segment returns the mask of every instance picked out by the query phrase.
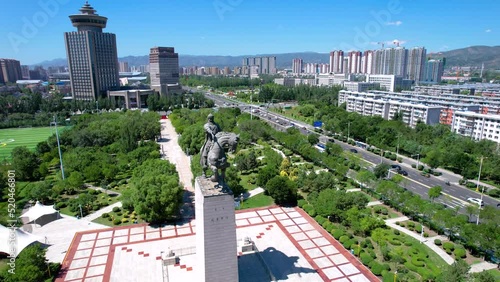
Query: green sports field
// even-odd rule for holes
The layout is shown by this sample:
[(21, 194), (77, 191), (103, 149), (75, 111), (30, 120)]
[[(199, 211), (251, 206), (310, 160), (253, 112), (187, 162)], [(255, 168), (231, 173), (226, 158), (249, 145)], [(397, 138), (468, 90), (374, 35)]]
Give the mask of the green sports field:
[[(11, 158), (11, 152), (15, 147), (20, 146), (25, 146), (30, 149), (34, 149), (39, 142), (46, 140), (55, 133), (54, 128), (48, 127), (37, 127), (33, 128), (5, 129), (0, 129), (0, 161), (5, 159), (10, 160)], [(58, 128), (59, 131), (65, 128)]]

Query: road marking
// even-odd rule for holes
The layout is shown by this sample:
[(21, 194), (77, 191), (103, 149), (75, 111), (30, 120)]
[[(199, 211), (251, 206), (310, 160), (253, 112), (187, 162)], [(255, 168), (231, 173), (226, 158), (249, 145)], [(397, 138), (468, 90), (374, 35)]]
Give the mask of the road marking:
[[(456, 200), (464, 204), (468, 204), (467, 202), (456, 197), (447, 193), (443, 192), (441, 192), (441, 194)], [(433, 187), (430, 186), (415, 180), (403, 175), (401, 175), (402, 177), (407, 179), (411, 181), (421, 185), (429, 189)], [(375, 164), (367, 160), (365, 160), (366, 162), (372, 164), (373, 166), (377, 166)], [(415, 190), (417, 189), (419, 188), (415, 188)], [(428, 181), (430, 181), (429, 179)]]

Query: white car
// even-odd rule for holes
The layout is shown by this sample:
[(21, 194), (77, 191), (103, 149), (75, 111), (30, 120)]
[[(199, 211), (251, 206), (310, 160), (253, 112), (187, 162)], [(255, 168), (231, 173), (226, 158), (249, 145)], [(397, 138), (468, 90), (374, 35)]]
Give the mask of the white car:
[(474, 198), (468, 198), (467, 201), (474, 204), (481, 206), (484, 206), (484, 202), (480, 199)]

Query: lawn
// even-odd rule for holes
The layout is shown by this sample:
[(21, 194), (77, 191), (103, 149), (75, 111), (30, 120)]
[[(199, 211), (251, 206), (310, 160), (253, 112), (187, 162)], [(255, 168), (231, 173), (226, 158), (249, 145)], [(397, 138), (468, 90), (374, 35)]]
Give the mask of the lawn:
[(488, 272), (493, 275), (493, 276), (495, 279), (495, 281), (500, 281), (500, 271), (497, 269), (493, 269), (486, 271)]
[(264, 193), (260, 193), (246, 200), (241, 204), (240, 209), (246, 209), (262, 207), (270, 206), (274, 204), (274, 200), (269, 196), (264, 195)]
[[(32, 150), (34, 149), (39, 142), (46, 140), (55, 133), (54, 127), (36, 127), (32, 128), (26, 128), (4, 129), (0, 129), (0, 161), (5, 159), (10, 160), (11, 158), (11, 152), (15, 147), (20, 146), (25, 146)], [(62, 127), (60, 129), (70, 128), (68, 127)]]

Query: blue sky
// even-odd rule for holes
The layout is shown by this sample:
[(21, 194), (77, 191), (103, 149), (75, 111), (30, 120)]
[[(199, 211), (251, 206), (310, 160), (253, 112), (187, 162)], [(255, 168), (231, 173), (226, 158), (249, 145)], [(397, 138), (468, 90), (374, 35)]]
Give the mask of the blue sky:
[[(392, 46), (395, 39), (405, 47), (424, 46), (430, 53), (476, 45), (499, 46), (500, 19), (499, 21), (500, 0), (457, 1), (399, 0), (357, 0), (348, 1), (326, 0), (306, 1), (282, 0), (91, 0), (89, 2), (100, 15), (108, 17), (107, 31), (117, 34), (118, 53), (120, 57), (131, 55), (146, 55), (152, 46), (174, 46), (179, 54), (202, 55), (247, 55), (312, 51), (325, 53), (335, 49), (352, 50), (365, 50), (379, 48), (378, 42), (385, 42), (385, 46)], [(67, 15), (78, 13), (85, 0), (5, 0), (1, 2), (2, 11), (9, 11), (0, 17), (0, 57), (18, 59), (23, 64), (33, 64), (43, 61), (66, 56), (63, 37), (64, 32), (74, 30)]]

